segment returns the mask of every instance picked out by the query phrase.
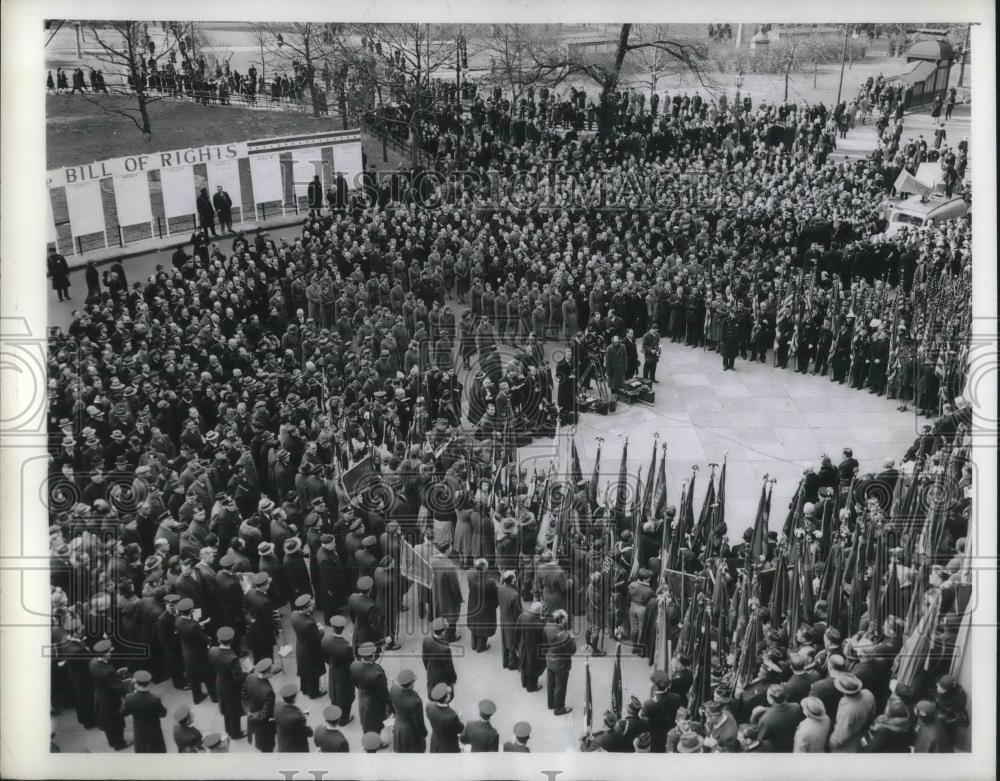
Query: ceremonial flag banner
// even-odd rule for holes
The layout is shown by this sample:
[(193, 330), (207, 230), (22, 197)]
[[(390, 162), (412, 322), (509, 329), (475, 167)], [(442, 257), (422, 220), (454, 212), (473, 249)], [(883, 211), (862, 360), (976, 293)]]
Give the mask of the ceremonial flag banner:
[(234, 159), (226, 159), (206, 163), (208, 187), (210, 196), (215, 196), (217, 186), (221, 186), (229, 195), (232, 201), (233, 207), (242, 208), (242, 197), (238, 169), (238, 162)]
[(370, 478), (375, 475), (374, 466), (370, 457), (366, 457), (343, 473), (342, 477), (342, 481), (344, 489), (351, 498), (356, 498), (361, 493), (362, 489), (370, 484)]
[(73, 236), (80, 236), (105, 232), (105, 221), (101, 196), (101, 188), (99, 179), (66, 184), (66, 194), (69, 217)]
[(138, 173), (115, 177), (114, 184), (115, 199), (119, 225), (126, 226), (152, 222), (152, 215), (149, 190), (148, 175), (145, 171)]
[(284, 200), (279, 162), (279, 156), (275, 154), (250, 155), (251, 176), (255, 200), (258, 204)]
[(401, 539), (399, 570), (402, 577), (428, 588), (432, 588), (432, 572), (429, 562), (422, 558), (405, 539)]
[(181, 166), (172, 168), (165, 168), (160, 171), (165, 215), (169, 218), (194, 215), (197, 211), (195, 202), (196, 198), (194, 172), (192, 166)]
[(354, 143), (332, 145), (334, 165), (334, 170), (344, 176), (349, 190), (359, 189), (361, 185), (360, 179), (363, 168), (363, 162), (361, 145)]

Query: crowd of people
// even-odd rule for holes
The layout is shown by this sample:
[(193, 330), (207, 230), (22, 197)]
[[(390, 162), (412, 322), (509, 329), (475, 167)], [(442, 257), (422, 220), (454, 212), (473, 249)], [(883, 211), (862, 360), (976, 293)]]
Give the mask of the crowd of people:
[[(581, 746), (612, 751), (947, 751), (965, 722), (963, 693), (950, 673), (956, 635), (968, 600), (965, 543), (970, 521), (967, 405), (949, 406), (962, 382), (971, 316), (969, 219), (880, 236), (895, 178), (913, 159), (880, 151), (854, 163), (836, 160), (837, 106), (728, 104), (684, 95), (652, 102), (621, 92), (609, 111), (616, 132), (603, 140), (586, 133), (588, 98), (537, 91), (516, 102), (495, 94), (466, 112), (456, 107), (423, 128), (435, 168), (366, 176), (354, 198), (314, 207), (294, 241), (239, 233), (222, 245), (201, 233), (144, 281), (115, 263), (65, 329), (52, 329), (49, 357), (50, 479), (55, 707), (74, 707), (81, 726), (103, 728), (112, 749), (125, 748), (125, 718), (132, 717), (135, 751), (163, 751), (162, 705), (148, 687), (164, 683), (218, 701), (230, 740), (249, 736), (261, 751), (341, 750), (355, 697), (367, 750), (430, 751), (498, 750), (490, 700), (480, 704), (480, 721), (465, 724), (448, 705), (459, 683), (450, 650), (463, 615), (476, 652), (500, 629), (505, 666), (533, 693), (544, 673), (552, 715), (564, 715), (578, 628), (585, 626), (589, 653), (601, 655), (609, 637), (630, 645), (654, 666), (650, 700), (620, 702)], [(726, 369), (743, 355), (895, 397), (936, 418), (905, 456), (913, 469), (867, 475), (852, 458), (809, 465), (780, 534), (758, 523), (741, 542), (729, 539), (722, 512), (707, 500), (695, 524), (690, 481), (679, 510), (660, 501), (659, 482), (631, 512), (576, 472), (569, 493), (518, 468), (516, 445), (575, 423), (580, 393), (594, 380), (616, 392), (641, 369), (650, 382), (670, 379), (657, 365), (661, 338), (721, 351)], [(427, 709), (407, 668), (390, 688), (378, 658), (399, 649), (399, 614), (412, 603), (433, 625), (422, 646)], [(299, 686), (271, 687), (277, 638), (286, 624), (293, 636)], [(177, 750), (210, 750), (226, 741), (199, 734), (186, 705), (174, 714)], [(944, 513), (924, 512), (921, 486), (959, 485)], [(332, 701), (314, 734), (296, 703), (298, 695)], [(910, 670), (901, 647), (918, 641), (928, 662)], [(531, 725), (519, 723), (509, 750), (526, 750)], [(725, 612), (729, 629), (693, 630)], [(547, 361), (546, 343), (569, 348)]]

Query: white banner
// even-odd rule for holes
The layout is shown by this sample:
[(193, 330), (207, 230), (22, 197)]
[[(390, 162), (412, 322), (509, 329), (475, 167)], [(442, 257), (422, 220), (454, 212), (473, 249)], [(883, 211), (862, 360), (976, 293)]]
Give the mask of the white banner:
[(309, 148), (305, 149), (292, 151), (294, 185), (296, 197), (305, 197), (308, 193), (308, 187), (314, 176), (319, 175), (322, 184), (322, 152), (320, 148)]
[(254, 195), (254, 199), (257, 204), (284, 200), (278, 154), (262, 154), (250, 156), (251, 177)]
[(47, 243), (57, 243), (57, 231), (55, 226), (51, 200), (51, 193), (47, 193), (46, 198), (46, 213)]
[(346, 143), (332, 145), (334, 165), (334, 172), (342, 174), (346, 180), (348, 189), (353, 190), (361, 187), (361, 174), (363, 170), (361, 143), (356, 143)]
[(237, 159), (208, 162), (207, 167), (207, 174), (208, 188), (210, 197), (214, 197), (217, 186), (221, 186), (230, 196), (234, 209), (242, 206), (241, 191)]
[(105, 231), (105, 221), (101, 196), (100, 180), (89, 180), (82, 182), (77, 182), (66, 185), (66, 194), (71, 230), (74, 237), (96, 233), (101, 233)]
[(54, 187), (94, 179), (138, 173), (223, 160), (229, 160), (247, 156), (247, 144), (242, 142), (220, 145), (213, 145), (129, 156), (47, 171), (48, 187)]
[(195, 184), (193, 166), (182, 166), (173, 168), (164, 168), (160, 170), (165, 216), (168, 218), (197, 215)]
[(146, 172), (114, 177), (114, 188), (119, 226), (129, 226), (144, 223), (150, 223), (152, 219), (148, 175)]

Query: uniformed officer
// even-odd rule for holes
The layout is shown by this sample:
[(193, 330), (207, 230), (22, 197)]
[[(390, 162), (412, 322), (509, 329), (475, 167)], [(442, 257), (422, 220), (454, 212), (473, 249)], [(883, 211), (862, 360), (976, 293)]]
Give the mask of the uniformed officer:
[(510, 752), (531, 753), (527, 745), (531, 732), (531, 727), (528, 722), (522, 721), (516, 723), (513, 728), (513, 733), (516, 741), (508, 741), (503, 744), (503, 752)]
[(479, 702), (480, 722), (467, 722), (460, 738), (461, 742), (470, 746), (472, 752), (499, 752), (499, 734), (491, 724), (490, 719), (496, 711), (496, 704), (487, 698)]
[(328, 690), (331, 703), (338, 706), (342, 712), (340, 726), (344, 726), (354, 719), (351, 711), (355, 698), (355, 688), (349, 668), (355, 659), (354, 649), (350, 641), (345, 638), (343, 634), (348, 624), (347, 618), (341, 615), (334, 615), (329, 620), (331, 631), (325, 634), (321, 641), (321, 649), (325, 656), (328, 667)]
[(395, 720), (392, 736), (392, 750), (396, 753), (425, 753), (427, 732), (423, 702), (413, 687), (416, 677), (412, 670), (404, 669), (397, 676), (397, 684), (390, 690), (389, 695), (392, 710), (395, 715)]
[(371, 594), (374, 583), (373, 578), (368, 575), (364, 575), (357, 580), (357, 592), (350, 597), (348, 605), (351, 617), (354, 623), (352, 642), (355, 652), (364, 643), (374, 643), (378, 648), (385, 640), (382, 617)]
[(194, 727), (189, 705), (183, 704), (174, 711), (175, 725), (173, 731), (173, 737), (178, 753), (197, 753), (203, 750), (203, 740), (201, 732)]
[(430, 696), (431, 701), (426, 707), (427, 718), (432, 730), (430, 742), (430, 753), (460, 753), (459, 737), (465, 729), (459, 714), (450, 707), (453, 696), (452, 687), (445, 683), (439, 683), (433, 689)]
[(301, 594), (294, 602), (295, 609), (291, 617), (291, 626), (296, 636), (295, 650), (297, 671), (302, 693), (313, 699), (321, 696), (326, 693), (320, 682), (325, 669), (325, 657), (321, 646), (322, 638), (319, 626), (313, 617), (315, 603), (309, 594)]
[(244, 680), (246, 676), (240, 665), (239, 657), (231, 647), (236, 633), (232, 627), (224, 626), (218, 629), (216, 635), (219, 644), (209, 650), (209, 661), (215, 676), (215, 685), (218, 696), (219, 709), (223, 717), (226, 733), (231, 739), (240, 739), (245, 737), (240, 724), (243, 715), (242, 694)]
[(422, 658), (427, 677), (427, 690), (429, 696), (438, 683), (445, 683), (453, 687), (457, 680), (457, 674), (453, 662), (451, 648), (445, 639), (448, 628), (448, 622), (444, 617), (438, 617), (431, 624), (432, 635), (424, 638), (422, 645)]
[(182, 597), (176, 594), (166, 594), (163, 599), (165, 610), (158, 618), (156, 624), (156, 635), (158, 643), (164, 655), (165, 664), (175, 689), (184, 690), (188, 688), (184, 675), (184, 667), (181, 647), (175, 624), (177, 615), (176, 606)]
[(160, 720), (167, 715), (167, 711), (159, 697), (147, 690), (153, 678), (147, 670), (137, 670), (132, 676), (135, 686), (135, 691), (125, 697), (122, 707), (122, 716), (133, 716), (134, 753), (167, 753)]
[(126, 741), (124, 737), (125, 720), (121, 713), (122, 700), (129, 688), (127, 682), (111, 662), (112, 642), (107, 639), (102, 639), (93, 646), (95, 657), (91, 660), (89, 669), (94, 688), (97, 718), (98, 725), (105, 734), (109, 745), (115, 750), (119, 751), (132, 745), (132, 741)]
[(274, 717), (275, 709), (275, 693), (269, 678), (272, 674), (273, 662), (269, 657), (257, 661), (251, 674), (247, 676), (244, 682), (244, 696), (247, 712), (247, 730), (249, 742), (262, 752), (267, 753), (273, 752), (275, 746), (276, 726)]
[(359, 709), (359, 716), (363, 731), (381, 734), (390, 704), (386, 674), (383, 669), (376, 661), (377, 648), (374, 643), (366, 642), (357, 648), (358, 659), (350, 665), (351, 677), (358, 691)]
[(217, 702), (215, 679), (209, 660), (209, 639), (203, 628), (203, 624), (193, 617), (194, 602), (190, 599), (184, 597), (177, 605), (178, 615), (175, 624), (181, 647), (187, 681), (191, 688), (194, 703), (197, 704), (206, 698), (205, 689), (213, 702)]
[(268, 594), (272, 578), (265, 572), (257, 572), (251, 579), (251, 589), (247, 592), (244, 603), (247, 616), (248, 627), (247, 636), (248, 646), (255, 662), (265, 659), (273, 659), (274, 641), (278, 634), (278, 627), (273, 606)]
[(282, 687), (279, 693), (282, 701), (275, 706), (275, 713), (274, 717), (276, 726), (277, 750), (283, 753), (309, 752), (308, 739), (313, 735), (313, 729), (306, 724), (308, 711), (302, 711), (295, 703), (299, 688), (292, 682)]
[(323, 710), (324, 724), (317, 728), (314, 734), (314, 742), (320, 753), (336, 753), (349, 752), (349, 744), (341, 731), (337, 729), (343, 716), (341, 709), (335, 705), (330, 705)]

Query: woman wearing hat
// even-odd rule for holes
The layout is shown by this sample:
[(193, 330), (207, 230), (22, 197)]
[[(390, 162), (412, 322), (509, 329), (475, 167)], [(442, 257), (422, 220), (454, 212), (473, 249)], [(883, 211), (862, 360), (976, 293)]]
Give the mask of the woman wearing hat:
[(860, 752), (867, 753), (909, 753), (913, 739), (912, 721), (908, 708), (902, 700), (892, 697), (886, 705), (884, 712), (876, 718), (868, 732), (861, 742)]

